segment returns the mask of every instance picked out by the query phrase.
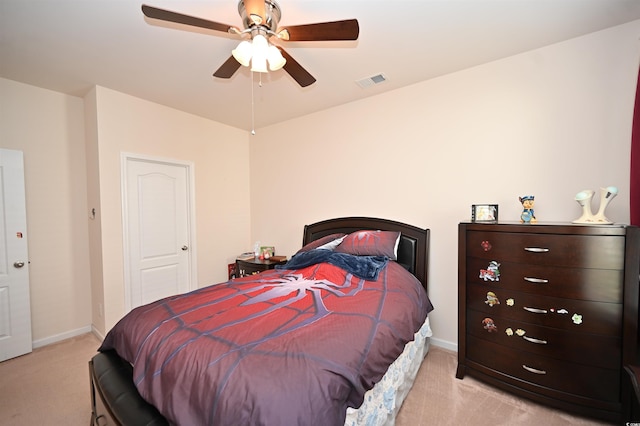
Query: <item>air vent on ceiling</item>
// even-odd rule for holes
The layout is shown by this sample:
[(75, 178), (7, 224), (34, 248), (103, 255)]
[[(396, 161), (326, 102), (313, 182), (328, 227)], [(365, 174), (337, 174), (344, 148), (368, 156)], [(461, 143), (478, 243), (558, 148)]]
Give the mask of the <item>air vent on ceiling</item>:
[(355, 81), (361, 88), (365, 88), (385, 82), (387, 79), (385, 75), (381, 73), (376, 75), (375, 75)]

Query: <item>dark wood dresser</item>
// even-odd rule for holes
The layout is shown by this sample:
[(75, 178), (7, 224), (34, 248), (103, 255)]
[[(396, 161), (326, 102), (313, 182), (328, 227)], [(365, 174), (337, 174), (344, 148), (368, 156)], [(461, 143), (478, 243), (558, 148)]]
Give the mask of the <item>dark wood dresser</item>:
[(587, 226), (570, 224), (460, 223), (459, 228), (459, 296), (458, 365), (456, 377), (461, 379), (468, 374), (502, 389), (560, 409), (613, 422), (621, 421), (623, 365), (638, 363), (638, 311), (640, 255), (640, 228), (620, 225)]

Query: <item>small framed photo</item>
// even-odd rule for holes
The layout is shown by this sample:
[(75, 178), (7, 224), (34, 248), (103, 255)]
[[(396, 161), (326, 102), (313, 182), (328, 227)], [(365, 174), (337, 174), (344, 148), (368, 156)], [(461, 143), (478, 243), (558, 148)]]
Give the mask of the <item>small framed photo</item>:
[(472, 204), (471, 221), (474, 222), (481, 222), (494, 223), (498, 221), (498, 204)]
[(272, 246), (261, 246), (260, 249), (261, 256), (262, 256), (266, 259), (268, 259), (273, 256), (274, 256), (275, 252), (275, 248)]

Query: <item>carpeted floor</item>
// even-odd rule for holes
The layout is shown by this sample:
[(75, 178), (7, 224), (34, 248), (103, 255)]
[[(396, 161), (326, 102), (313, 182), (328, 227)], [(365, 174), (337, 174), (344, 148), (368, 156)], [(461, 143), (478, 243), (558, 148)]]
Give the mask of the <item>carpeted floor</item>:
[(457, 353), (432, 346), (418, 373), (416, 380), (396, 419), (396, 426), (456, 425), (490, 426), (542, 425), (549, 426), (561, 426), (573, 425), (588, 426), (605, 425), (605, 423), (571, 415), (504, 392), (468, 376), (461, 380), (455, 378), (457, 363)]
[[(88, 361), (94, 354), (100, 342), (93, 334), (86, 334), (60, 343), (36, 349), (33, 353), (0, 363), (0, 425), (9, 426), (43, 425), (86, 426), (90, 425), (90, 391), (88, 371)], [(441, 425), (507, 426), (522, 425), (564, 426), (569, 425), (603, 425), (603, 423), (569, 415), (510, 395), (468, 377), (463, 380), (455, 379), (456, 353), (432, 346), (419, 372), (414, 385), (397, 417), (396, 426)]]
[(32, 353), (0, 363), (0, 426), (15, 426), (39, 425), (48, 426), (89, 426), (91, 419), (90, 389), (88, 367), (88, 361), (95, 354), (100, 342), (93, 334), (85, 334), (65, 341), (36, 349)]

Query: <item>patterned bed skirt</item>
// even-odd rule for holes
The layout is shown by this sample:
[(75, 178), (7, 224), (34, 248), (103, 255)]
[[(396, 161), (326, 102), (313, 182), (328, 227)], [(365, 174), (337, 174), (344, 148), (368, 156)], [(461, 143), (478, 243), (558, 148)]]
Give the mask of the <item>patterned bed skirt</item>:
[(403, 352), (391, 365), (381, 380), (365, 394), (363, 403), (358, 409), (348, 408), (346, 417), (345, 426), (374, 426), (393, 425), (398, 412), (412, 386), (420, 366), (429, 349), (429, 339), (432, 335), (428, 316), (421, 328), (416, 332), (414, 340), (406, 344)]

